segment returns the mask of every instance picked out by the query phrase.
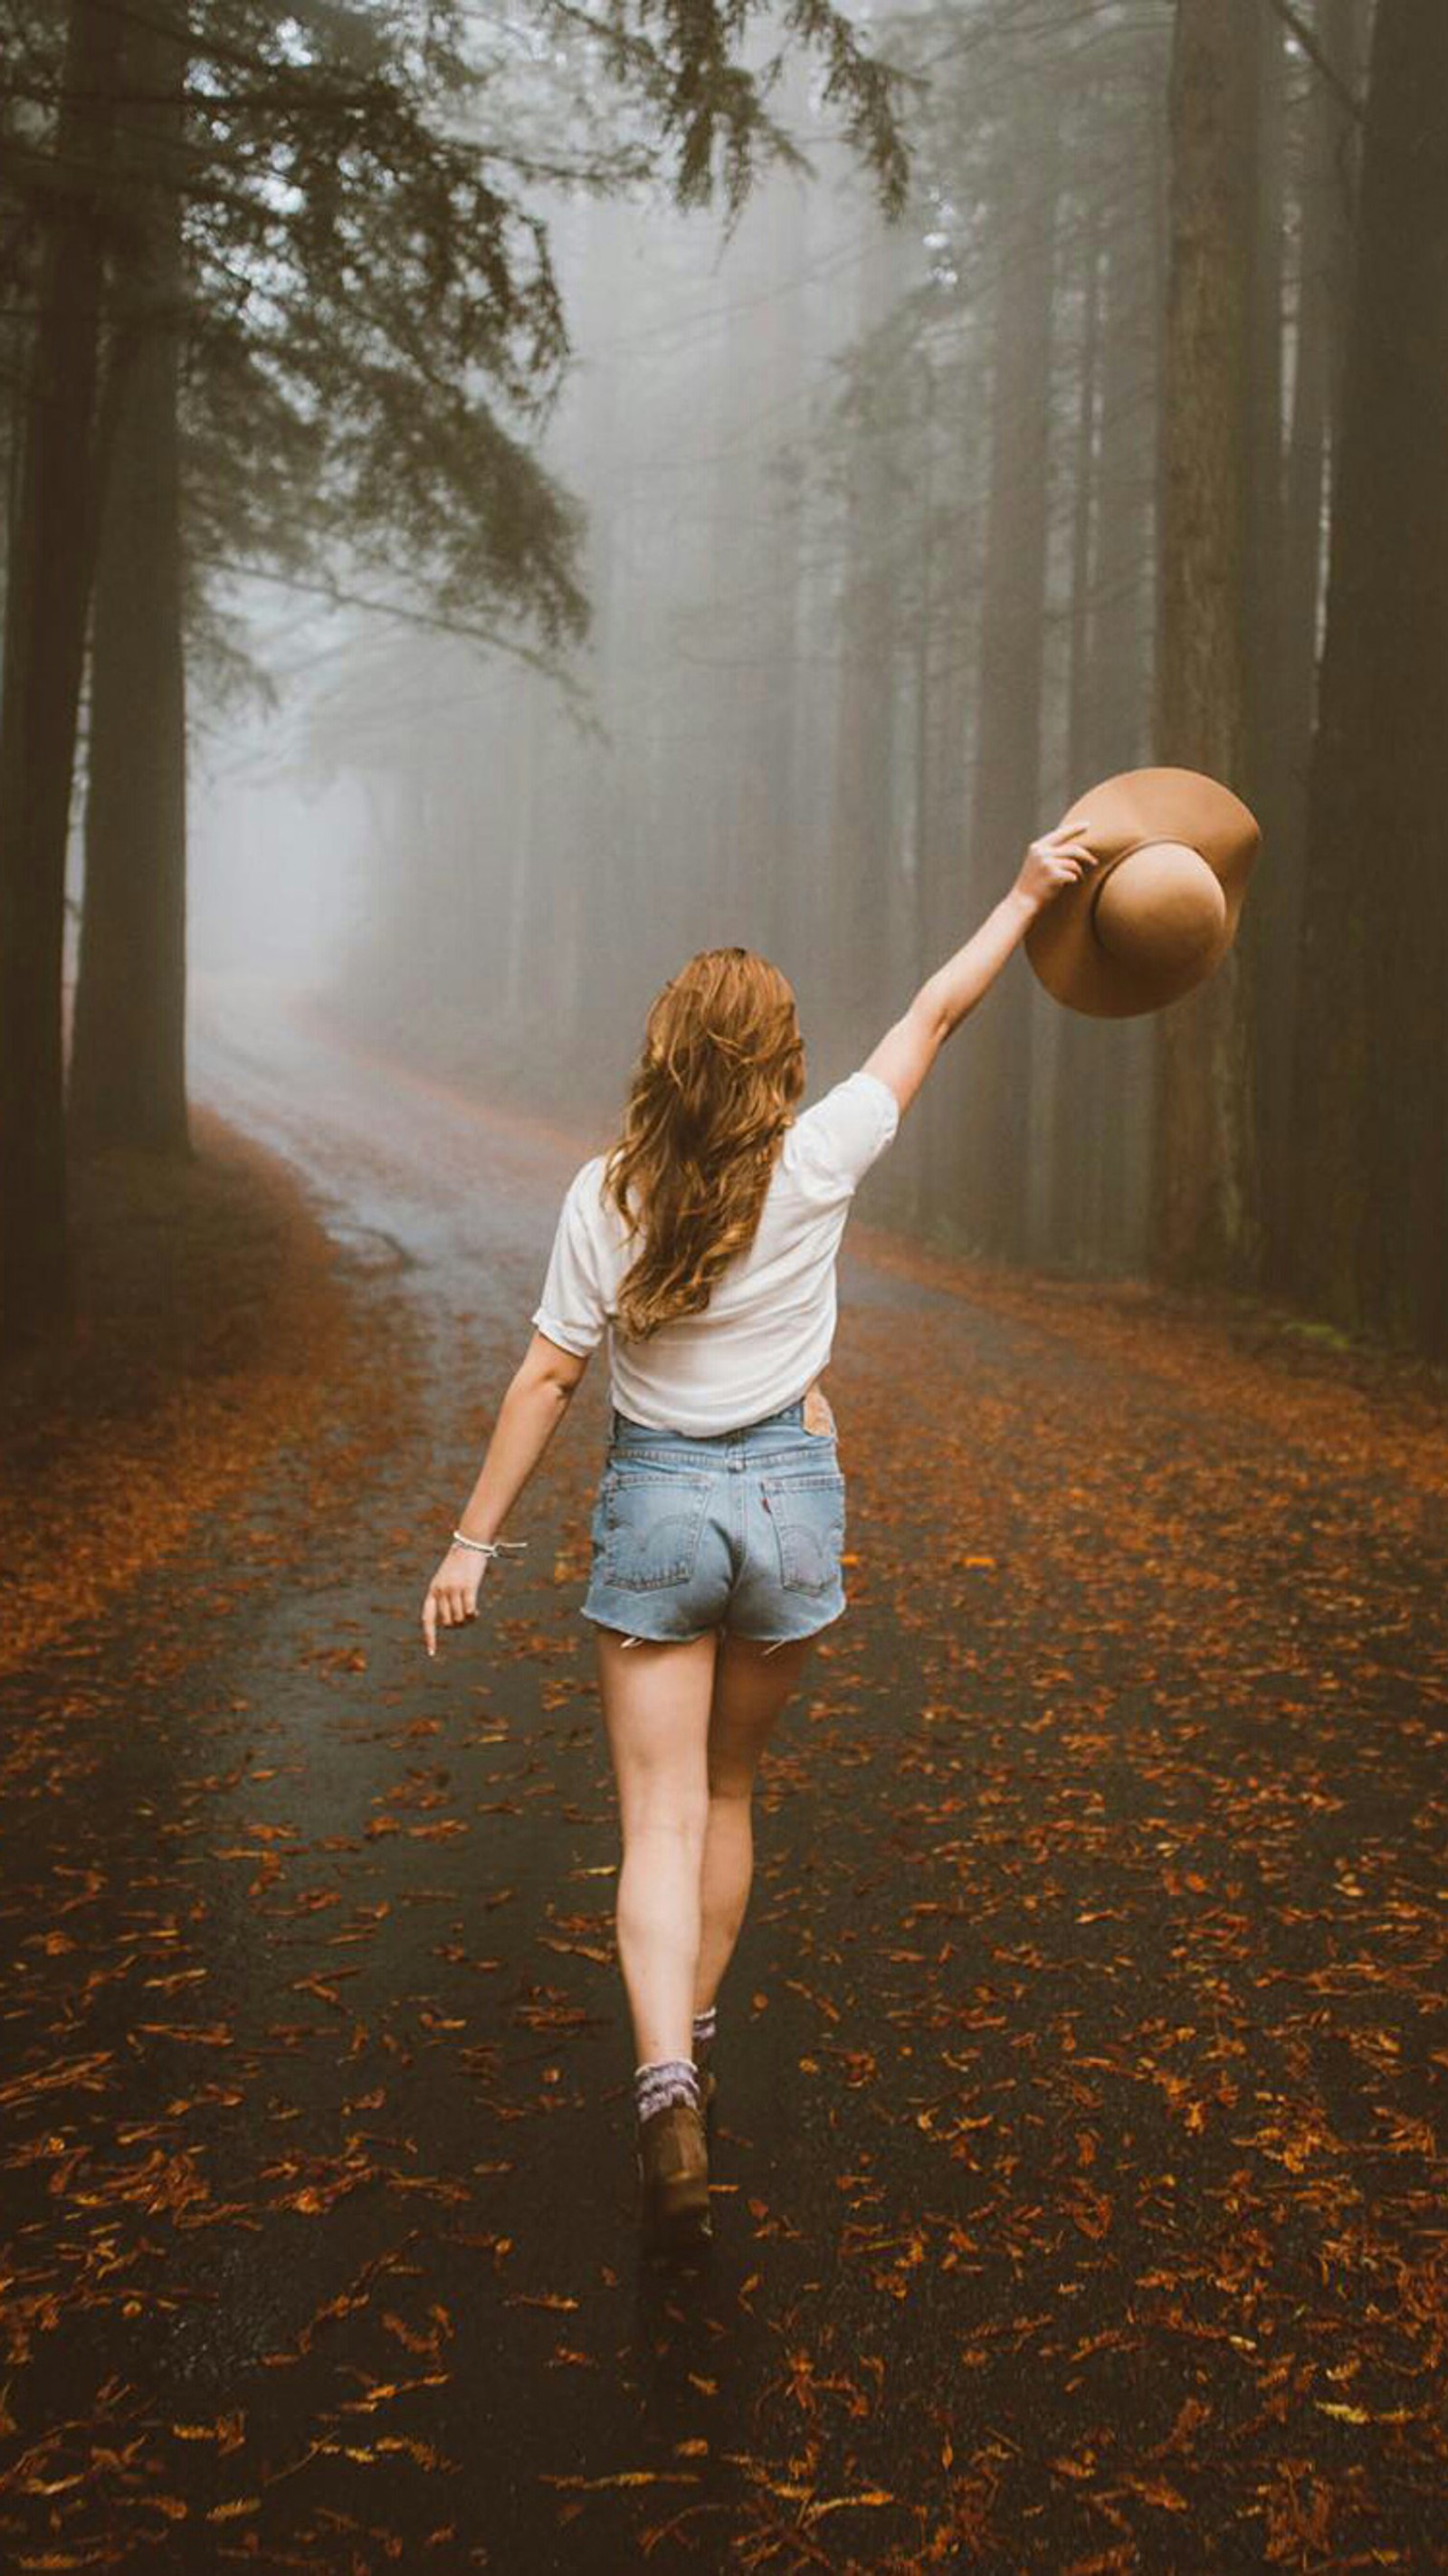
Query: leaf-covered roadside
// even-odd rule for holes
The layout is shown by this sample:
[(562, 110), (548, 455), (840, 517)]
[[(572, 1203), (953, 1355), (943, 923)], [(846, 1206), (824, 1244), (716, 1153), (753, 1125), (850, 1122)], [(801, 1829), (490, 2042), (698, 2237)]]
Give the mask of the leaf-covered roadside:
[(244, 1509), (248, 1488), (285, 1442), (301, 1454), (348, 1381), (341, 1359), (350, 1332), (347, 1266), (289, 1167), (203, 1105), (190, 1112), (198, 1156), (190, 1164), (117, 1151), (78, 1162), (71, 1182), (79, 1277), (76, 1343), (11, 1364), (0, 1381), (0, 1676), (37, 1658), (52, 1640), (103, 1621), (109, 1604), (185, 1543), (200, 1515), (229, 1500)]
[(515, 1520), (531, 1549), (485, 1592), (480, 1625), (424, 1670), (413, 1623), (430, 1510), (463, 1489), (488, 1398), (512, 1362), (555, 1201), (545, 1142), (425, 1085), (365, 1087), (376, 1162), (439, 1211), (407, 1290), (432, 1358), (409, 1370), (384, 1343), (359, 1381), (399, 1400), (347, 1481), (257, 1497), (268, 1541), (226, 1599), (183, 1555), (149, 1586), (149, 1623), (12, 1682), (7, 2046), (0, 2546), (14, 2565), (876, 2569), (1442, 2566), (1445, 1542), (1443, 1393), (1418, 1371), (1286, 1347), (1227, 1307), (1031, 1284), (852, 1234), (830, 1387), (849, 1486), (849, 1614), (821, 1644), (762, 1776), (753, 1910), (721, 2001), (713, 2264), (692, 2284), (635, 2267), (626, 2024), (611, 1933), (617, 1827), (580, 1595), (606, 1391), (591, 1377)]

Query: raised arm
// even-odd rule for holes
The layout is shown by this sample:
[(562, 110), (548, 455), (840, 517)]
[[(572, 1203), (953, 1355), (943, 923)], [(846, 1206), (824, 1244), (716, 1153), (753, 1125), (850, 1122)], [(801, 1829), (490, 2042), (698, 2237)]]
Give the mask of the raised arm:
[(886, 1032), (864, 1065), (895, 1093), (902, 1116), (917, 1093), (946, 1039), (992, 984), (1038, 913), (1068, 884), (1079, 878), (1096, 857), (1082, 836), (1091, 826), (1083, 822), (1058, 826), (1031, 843), (1016, 880), (972, 937), (926, 980), (901, 1018)]

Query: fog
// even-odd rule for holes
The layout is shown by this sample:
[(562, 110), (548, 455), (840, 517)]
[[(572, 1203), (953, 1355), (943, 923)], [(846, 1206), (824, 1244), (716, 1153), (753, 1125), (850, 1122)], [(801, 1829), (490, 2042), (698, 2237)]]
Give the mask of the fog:
[[(991, 317), (1004, 330), (1044, 176), (1013, 94), (1040, 42), (990, 47), (898, 224), (887, 222), (803, 74), (791, 78), (786, 103), (812, 174), (773, 171), (731, 227), (722, 209), (682, 213), (660, 192), (627, 201), (556, 199), (548, 214), (573, 351), (541, 448), (550, 472), (583, 510), (588, 639), (530, 668), (534, 637), (499, 652), (385, 612), (388, 584), (371, 582), (372, 610), (344, 612), (273, 583), (235, 586), (248, 647), (278, 697), (210, 726), (196, 769), (191, 957), (197, 972), (262, 973), (313, 986), (404, 1055), (566, 1110), (620, 1099), (650, 997), (694, 948), (737, 941), (770, 954), (798, 993), (812, 1092), (848, 1070), (1012, 882), (1027, 842), (1066, 802), (1063, 624), (1071, 587), (1068, 375), (1081, 329), (1081, 282), (1063, 248), (1055, 290), (1056, 398), (1020, 427), (1021, 492), (991, 482)], [(991, 510), (1043, 514), (1033, 645), (1043, 664), (1041, 779), (1016, 793), (1014, 826), (971, 834), (973, 772), (981, 754), (981, 607)], [(914, 1124), (889, 1179), (898, 1206), (951, 1232), (952, 1140), (972, 1081), (967, 1035)], [(1118, 263), (1133, 299), (1151, 292), (1154, 158), (1145, 128), (1117, 203)], [(1145, 553), (1123, 602), (1138, 698), (1099, 768), (1142, 750), (1152, 601)], [(1116, 1028), (1100, 1049), (1120, 1117), (1139, 1125), (1146, 1051), (1141, 1031)], [(1019, 989), (993, 1002), (1032, 1017), (1044, 1119), (1057, 1014), (1018, 964)], [(1135, 12), (1126, 41), (1132, 77), (1161, 82), (1169, 11)], [(1135, 388), (1144, 498), (1150, 424)]]
[[(178, 614), (122, 616), (145, 574), (145, 531), (121, 521), (91, 714), (106, 730), (70, 859), (72, 985), (84, 888), (103, 860), (134, 877), (156, 811), (185, 884), (188, 972), (300, 985), (397, 1058), (609, 1134), (654, 993), (696, 948), (738, 942), (771, 956), (798, 994), (812, 1093), (851, 1069), (1012, 886), (1028, 846), (1096, 781), (1148, 763), (1205, 770), (1249, 803), (1262, 836), (1250, 898), (1231, 951), (1185, 1003), (1109, 1021), (1060, 1004), (1015, 956), (958, 1033), (880, 1181), (881, 1212), (957, 1250), (1039, 1267), (1256, 1283), (1434, 1345), (1448, 1309), (1448, 1075), (1443, 874), (1434, 872), (1442, 496), (1435, 209), (1393, 147), (1437, 37), (1413, 1), (1327, 0), (1220, 15), (1193, 0), (966, 0), (861, 26), (895, 66), (909, 180), (893, 201), (878, 148), (812, 53), (752, 22), (744, 46), (782, 147), (690, 194), (647, 89), (629, 98), (519, 13), (463, 19), (511, 68), (458, 115), (499, 114), (520, 191), (505, 221), (447, 164), (448, 217), (393, 253), (383, 213), (355, 187), (340, 270), (324, 164), (302, 169), (323, 208), (241, 272), (262, 320), (213, 380), (198, 360), (181, 400), (189, 817), (181, 847), (163, 759), (139, 777), (126, 715), (125, 653)], [(84, 1124), (105, 1133), (117, 1041), (98, 974), (77, 1051)], [(197, 229), (198, 302), (234, 293), (237, 271)], [(142, 968), (162, 988), (150, 1024), (178, 1019), (172, 945)], [(165, 1068), (142, 1085), (175, 1133), (182, 1102)], [(1383, 389), (1383, 295), (1406, 370)], [(566, 348), (536, 261), (541, 237), (558, 278)], [(1365, 846), (1394, 848), (1398, 874), (1364, 870)], [(1376, 138), (1383, 194), (1365, 193), (1366, 138)]]
[[(405, 1044), (449, 1049), (564, 1095), (595, 1062), (624, 1069), (649, 996), (694, 947), (734, 940), (764, 948), (815, 1002), (820, 1065), (849, 1053), (850, 1033), (831, 1025), (826, 955), (841, 948), (829, 859), (842, 667), (879, 657), (841, 632), (851, 358), (888, 277), (897, 293), (928, 289), (931, 257), (915, 227), (893, 240), (838, 144), (818, 130), (808, 138), (817, 177), (773, 176), (730, 230), (720, 212), (683, 214), (666, 203), (555, 205), (549, 219), (573, 344), (566, 382), (540, 442), (549, 469), (585, 512), (582, 574), (591, 616), (587, 640), (535, 669), (529, 639), (492, 651), (387, 610), (382, 582), (371, 610), (341, 610), (275, 583), (239, 581), (227, 595), (248, 652), (276, 695), (207, 720), (195, 765), (190, 956), (199, 973), (265, 973), (332, 990)], [(902, 904), (878, 1005), (902, 1004), (917, 948)], [(914, 836), (885, 817), (878, 877), (914, 872)], [(584, 1052), (560, 1056), (560, 1025)]]

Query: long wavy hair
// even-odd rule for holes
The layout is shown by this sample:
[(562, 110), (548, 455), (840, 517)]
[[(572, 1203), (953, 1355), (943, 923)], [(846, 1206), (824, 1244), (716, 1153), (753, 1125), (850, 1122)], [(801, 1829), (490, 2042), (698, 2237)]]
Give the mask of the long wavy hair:
[(647, 1340), (670, 1320), (705, 1310), (715, 1282), (754, 1239), (778, 1149), (805, 1083), (804, 1054), (793, 991), (784, 976), (763, 957), (738, 945), (697, 952), (657, 995), (648, 1012), (642, 1050), (625, 1105), (622, 1133), (605, 1158), (603, 1189), (642, 1244), (618, 1287), (617, 1325), (628, 1338)]

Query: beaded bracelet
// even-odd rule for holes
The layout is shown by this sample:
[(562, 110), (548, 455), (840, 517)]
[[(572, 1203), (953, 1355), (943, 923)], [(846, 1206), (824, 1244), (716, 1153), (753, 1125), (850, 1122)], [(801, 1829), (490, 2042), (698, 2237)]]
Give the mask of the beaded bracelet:
[(523, 1550), (528, 1545), (527, 1541), (482, 1541), (469, 1537), (455, 1529), (451, 1535), (455, 1543), (489, 1558), (493, 1557), (506, 1549)]

